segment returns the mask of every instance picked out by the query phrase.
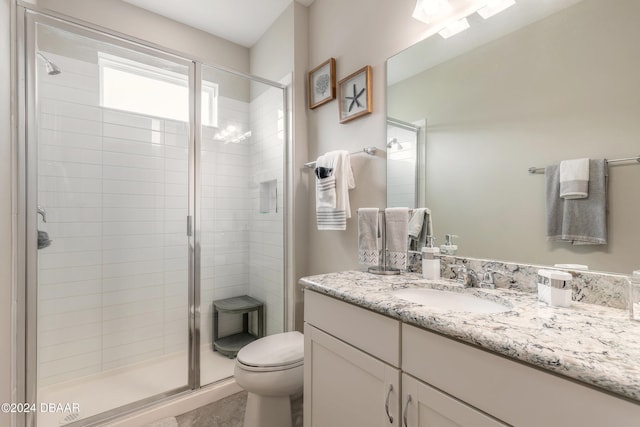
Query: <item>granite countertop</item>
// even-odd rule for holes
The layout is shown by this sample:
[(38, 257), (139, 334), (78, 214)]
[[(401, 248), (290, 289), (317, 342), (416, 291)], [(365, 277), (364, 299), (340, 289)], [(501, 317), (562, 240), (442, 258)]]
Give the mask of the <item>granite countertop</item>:
[[(640, 402), (640, 322), (630, 321), (628, 311), (575, 301), (569, 308), (551, 307), (537, 300), (537, 294), (506, 289), (464, 289), (451, 280), (426, 280), (418, 273), (405, 273), (394, 276), (377, 276), (363, 271), (346, 271), (302, 278), (299, 283), (304, 287), (377, 312), (448, 336), (629, 398)], [(510, 311), (492, 314), (480, 314), (433, 309), (397, 298), (393, 294), (394, 290), (420, 287), (466, 292), (513, 307)]]

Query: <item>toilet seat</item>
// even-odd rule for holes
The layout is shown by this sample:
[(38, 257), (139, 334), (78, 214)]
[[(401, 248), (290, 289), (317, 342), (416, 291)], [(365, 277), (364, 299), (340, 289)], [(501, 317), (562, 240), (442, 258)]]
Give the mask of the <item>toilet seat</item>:
[(250, 371), (276, 371), (290, 369), (303, 365), (304, 357), (304, 340), (303, 336), (300, 332), (294, 331), (295, 332), (280, 333), (265, 337), (255, 341), (245, 346), (238, 352), (236, 361), (242, 369)]

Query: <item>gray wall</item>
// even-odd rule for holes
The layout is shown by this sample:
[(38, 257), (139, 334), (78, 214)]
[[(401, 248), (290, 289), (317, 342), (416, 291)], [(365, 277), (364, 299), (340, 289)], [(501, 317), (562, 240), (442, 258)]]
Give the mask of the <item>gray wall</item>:
[(530, 166), (542, 167), (566, 159), (585, 157), (610, 159), (637, 155), (640, 130), (640, 87), (637, 83), (640, 67), (637, 45), (640, 33), (634, 19), (640, 14), (640, 2), (617, 0), (613, 8), (609, 2), (586, 0), (555, 15), (433, 68), (389, 89), (390, 115), (408, 121), (427, 117), (427, 202), (432, 211), (437, 240), (443, 242), (445, 233), (459, 234), (459, 255), (543, 264), (566, 263), (588, 264), (591, 269), (629, 273), (640, 265), (637, 258), (638, 218), (640, 214), (640, 199), (637, 195), (640, 166), (632, 164), (610, 166), (609, 197), (609, 245), (574, 247), (562, 242), (550, 243), (546, 241), (544, 175), (526, 173)]
[[(334, 101), (307, 112), (309, 131), (309, 161), (328, 151), (339, 149), (357, 151), (367, 146), (377, 146), (382, 151), (386, 150), (386, 121), (385, 98), (386, 87), (385, 62), (387, 58), (411, 45), (422, 38), (426, 26), (411, 17), (416, 0), (351, 0), (347, 2), (340, 0), (317, 0), (309, 7), (309, 69), (314, 67), (331, 57), (336, 59), (337, 81), (366, 65), (372, 65), (373, 83), (373, 113), (341, 125), (338, 119), (338, 102)], [(384, 153), (380, 153), (374, 158), (364, 155), (352, 156), (352, 163), (357, 187), (350, 192), (352, 218), (347, 220), (347, 231), (317, 231), (315, 224), (315, 200), (312, 170), (305, 171), (309, 189), (306, 194), (309, 211), (308, 245), (309, 255), (309, 273), (314, 274), (358, 268), (357, 251), (357, 208), (362, 207), (375, 207), (384, 208), (386, 204), (386, 165)]]

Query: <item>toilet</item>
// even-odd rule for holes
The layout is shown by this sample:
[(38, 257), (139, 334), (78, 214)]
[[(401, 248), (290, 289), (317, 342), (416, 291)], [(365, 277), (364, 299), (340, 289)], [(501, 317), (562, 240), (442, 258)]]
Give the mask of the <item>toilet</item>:
[(244, 423), (244, 427), (291, 427), (291, 396), (301, 393), (303, 389), (304, 336), (299, 331), (276, 334), (261, 338), (243, 347), (237, 354), (234, 376), (237, 383), (248, 392)]

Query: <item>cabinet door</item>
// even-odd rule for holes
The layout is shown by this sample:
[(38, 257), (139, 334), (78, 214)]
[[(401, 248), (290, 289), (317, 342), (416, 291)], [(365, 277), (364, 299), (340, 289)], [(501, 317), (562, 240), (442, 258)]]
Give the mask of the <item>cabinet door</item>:
[(305, 324), (304, 405), (304, 427), (399, 427), (400, 374), (399, 370), (331, 336), (308, 324)]
[(402, 427), (503, 427), (507, 425), (452, 397), (406, 374), (402, 374), (402, 392), (403, 400), (402, 404), (404, 409)]

